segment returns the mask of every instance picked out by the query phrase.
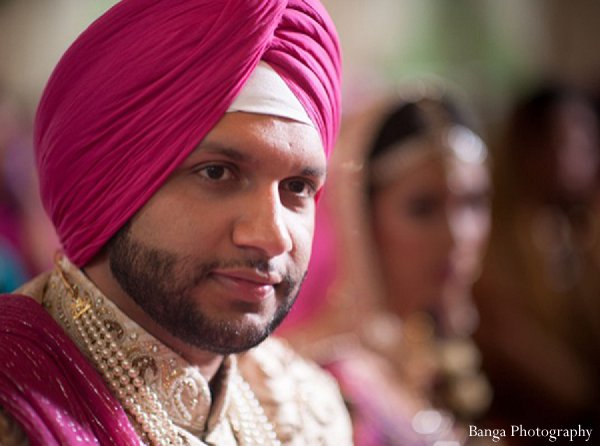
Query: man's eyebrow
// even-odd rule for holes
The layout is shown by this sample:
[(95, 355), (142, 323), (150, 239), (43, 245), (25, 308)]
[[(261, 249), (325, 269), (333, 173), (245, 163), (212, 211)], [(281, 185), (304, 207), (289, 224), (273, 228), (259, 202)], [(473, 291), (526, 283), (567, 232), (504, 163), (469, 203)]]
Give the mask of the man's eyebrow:
[(201, 152), (208, 152), (221, 154), (236, 161), (245, 162), (252, 162), (254, 159), (250, 154), (244, 153), (232, 147), (217, 143), (213, 142), (206, 142), (200, 144), (196, 150), (196, 151)]
[(311, 177), (316, 178), (325, 178), (326, 176), (326, 172), (327, 172), (325, 168), (313, 167), (304, 167), (301, 172), (303, 176)]
[[(241, 151), (233, 147), (221, 144), (217, 142), (206, 142), (200, 144), (195, 151), (202, 152), (206, 151), (208, 152), (221, 154), (233, 160), (240, 162), (251, 163), (256, 161), (252, 155)], [(325, 178), (327, 175), (327, 168), (316, 166), (306, 166), (300, 169), (301, 175), (304, 176), (316, 178)]]

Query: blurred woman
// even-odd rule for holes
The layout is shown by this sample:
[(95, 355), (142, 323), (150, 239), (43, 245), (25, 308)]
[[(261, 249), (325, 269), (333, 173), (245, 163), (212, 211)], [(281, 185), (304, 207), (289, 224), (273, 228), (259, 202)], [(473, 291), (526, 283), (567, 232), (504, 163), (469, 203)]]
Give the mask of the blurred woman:
[[(480, 308), (482, 321), (477, 337), (484, 354), (485, 364), (496, 391), (493, 412), (502, 423), (553, 427), (581, 425), (588, 428), (600, 423), (600, 377), (600, 281), (599, 198), (600, 138), (598, 122), (590, 101), (583, 93), (561, 86), (547, 86), (530, 93), (516, 103), (510, 115), (496, 177), (497, 193), (494, 205), (494, 228), (481, 280), (476, 287), (476, 302)], [(535, 439), (530, 439), (518, 444), (535, 444)]]
[(438, 328), (467, 335), (474, 321), (455, 317), (457, 310), (464, 310), (470, 287), (477, 275), (481, 257), (489, 229), (489, 200), (490, 182), (485, 162), (487, 152), (482, 140), (466, 127), (457, 111), (449, 101), (424, 100), (403, 104), (390, 114), (380, 130), (368, 157), (368, 199), (367, 208), (384, 287), (384, 307), (402, 320), (419, 313), (426, 313), (442, 324)]
[[(347, 204), (348, 192), (356, 191), (356, 177), (338, 180), (329, 202), (343, 219), (338, 228), (341, 255), (337, 283), (331, 288), (330, 305), (310, 324), (301, 325), (287, 333), (296, 346), (326, 367), (338, 378), (354, 419), (356, 445), (428, 445), (440, 440), (460, 440), (464, 436), (455, 421), (475, 418), (489, 403), (490, 393), (487, 382), (479, 371), (478, 353), (468, 336), (477, 324), (470, 300), (470, 288), (477, 275), (489, 228), (489, 201), (490, 185), (486, 163), (487, 151), (481, 139), (469, 129), (455, 106), (446, 97), (428, 97), (396, 104), (386, 115), (362, 160), (340, 161), (343, 166), (351, 166), (350, 177), (360, 174), (360, 207), (353, 216), (339, 207)], [(325, 255), (316, 245), (316, 257)]]

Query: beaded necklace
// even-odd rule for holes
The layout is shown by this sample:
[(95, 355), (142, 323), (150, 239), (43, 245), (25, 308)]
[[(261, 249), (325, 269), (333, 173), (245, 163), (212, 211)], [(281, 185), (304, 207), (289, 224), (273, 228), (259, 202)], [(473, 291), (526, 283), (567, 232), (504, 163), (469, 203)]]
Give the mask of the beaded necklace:
[[(56, 259), (56, 274), (60, 280), (55, 282), (61, 289), (57, 292), (66, 294), (70, 299), (65, 307), (70, 314), (60, 310), (57, 315), (66, 328), (72, 325), (83, 342), (84, 347), (95, 366), (136, 425), (144, 443), (154, 446), (190, 446), (189, 440), (178, 431), (156, 394), (145, 382), (138, 368), (133, 365), (108, 328), (106, 322), (97, 313), (96, 307), (100, 302), (93, 302), (90, 293), (82, 292), (79, 286), (70, 282), (61, 264), (66, 259)], [(234, 434), (240, 444), (245, 446), (262, 445), (282, 446), (274, 429), (250, 386), (238, 372), (232, 378), (232, 399), (227, 415)]]

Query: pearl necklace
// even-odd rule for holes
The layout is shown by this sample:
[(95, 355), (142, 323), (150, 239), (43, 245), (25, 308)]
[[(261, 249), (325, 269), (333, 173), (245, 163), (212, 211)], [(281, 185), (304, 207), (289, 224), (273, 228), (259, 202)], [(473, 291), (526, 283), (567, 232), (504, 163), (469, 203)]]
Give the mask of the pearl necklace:
[[(102, 319), (97, 315), (89, 295), (82, 296), (77, 285), (72, 285), (60, 264), (60, 259), (56, 260), (56, 270), (62, 286), (70, 299), (67, 307), (70, 311), (70, 318), (61, 311), (58, 318), (68, 327), (71, 319), (74, 326), (95, 366), (132, 419), (136, 422), (144, 443), (154, 446), (189, 446), (188, 440), (180, 434), (153, 390), (145, 382), (139, 370), (129, 361)], [(232, 376), (232, 402), (228, 417), (235, 436), (242, 445), (282, 446), (274, 429), (250, 386), (238, 372)]]
[(94, 311), (89, 298), (80, 296), (78, 287), (71, 285), (61, 267), (57, 264), (57, 271), (65, 290), (71, 299), (71, 313), (74, 325), (96, 367), (117, 397), (122, 402), (125, 409), (140, 427), (143, 441), (153, 446), (183, 446), (187, 444), (177, 431), (174, 425), (158, 400), (157, 396), (145, 383), (138, 369), (129, 362), (126, 355), (115, 341), (112, 334), (108, 331), (103, 321), (98, 318)]
[(234, 387), (233, 398), (234, 413), (230, 418), (231, 424), (237, 438), (245, 445), (264, 445), (281, 446), (281, 442), (277, 438), (273, 425), (269, 421), (249, 384), (242, 378), (240, 374), (235, 374), (232, 379)]

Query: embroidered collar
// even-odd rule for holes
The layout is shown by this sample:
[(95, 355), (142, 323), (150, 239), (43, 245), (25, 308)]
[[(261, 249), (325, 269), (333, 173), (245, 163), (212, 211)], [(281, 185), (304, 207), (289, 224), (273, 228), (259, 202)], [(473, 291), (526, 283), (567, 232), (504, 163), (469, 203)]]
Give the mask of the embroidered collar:
[[(111, 301), (75, 266), (63, 256), (58, 262), (58, 266), (75, 290), (103, 321), (131, 365), (137, 369), (145, 383), (153, 392), (173, 423), (193, 434), (202, 437), (209, 434), (224, 419), (229, 403), (232, 377), (237, 374), (236, 359), (233, 355), (226, 357), (215, 379), (222, 380), (213, 388), (217, 389), (216, 394), (212, 396), (208, 382), (196, 367), (188, 363), (185, 359), (162, 343), (129, 318)], [(42, 302), (84, 353), (93, 361), (93, 355), (75, 327), (77, 315), (77, 311), (73, 311), (73, 298), (69, 296), (59, 272), (55, 271), (51, 276)]]

